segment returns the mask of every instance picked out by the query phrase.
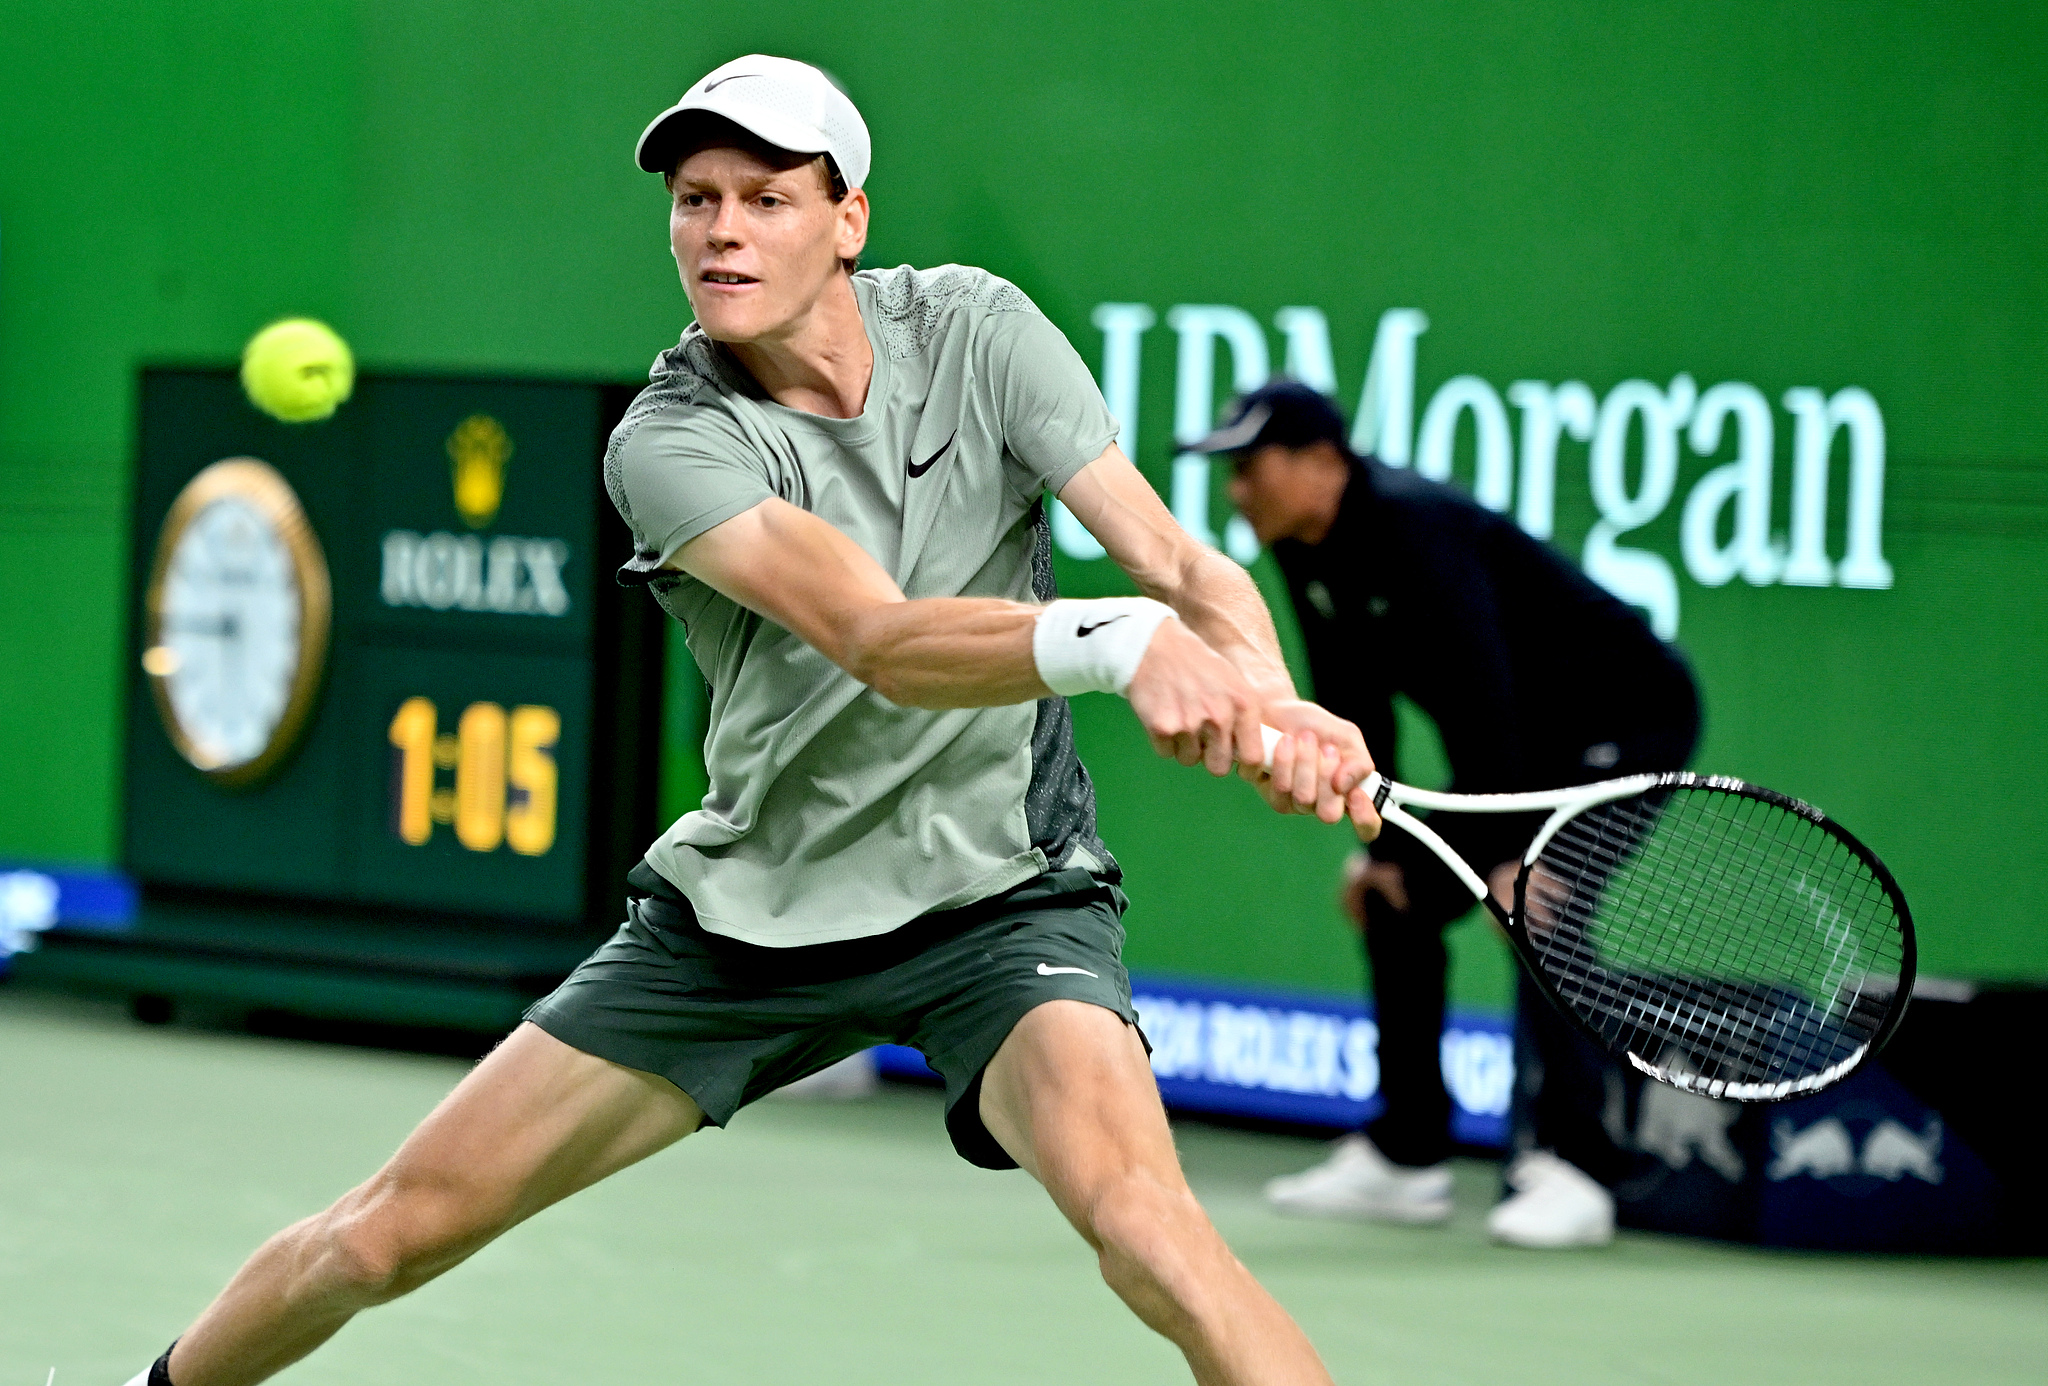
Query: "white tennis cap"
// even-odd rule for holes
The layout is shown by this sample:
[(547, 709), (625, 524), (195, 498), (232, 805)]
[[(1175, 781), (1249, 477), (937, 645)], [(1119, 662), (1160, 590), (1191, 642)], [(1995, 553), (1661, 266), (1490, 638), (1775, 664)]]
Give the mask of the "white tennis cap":
[(655, 118), (640, 137), (635, 158), (643, 171), (671, 173), (692, 113), (702, 112), (724, 117), (774, 146), (797, 153), (830, 154), (849, 190), (861, 188), (870, 169), (871, 149), (867, 126), (851, 101), (820, 69), (794, 60), (757, 54), (736, 59), (715, 69), (690, 88), (679, 102)]

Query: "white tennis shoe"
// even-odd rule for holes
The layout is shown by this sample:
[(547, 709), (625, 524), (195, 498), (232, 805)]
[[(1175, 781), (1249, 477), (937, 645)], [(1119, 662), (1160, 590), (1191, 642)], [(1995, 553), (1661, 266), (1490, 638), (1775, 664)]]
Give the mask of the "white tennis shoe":
[(1515, 1192), (1492, 1209), (1487, 1218), (1487, 1229), (1494, 1239), (1510, 1245), (1534, 1249), (1555, 1249), (1606, 1245), (1614, 1239), (1615, 1202), (1610, 1192), (1578, 1168), (1550, 1152), (1541, 1150), (1523, 1153), (1511, 1165), (1505, 1178)]
[(1393, 1164), (1362, 1134), (1352, 1134), (1336, 1142), (1330, 1156), (1322, 1163), (1299, 1174), (1275, 1178), (1265, 1185), (1265, 1198), (1277, 1211), (1298, 1216), (1375, 1220), (1409, 1224), (1437, 1223), (1452, 1216), (1451, 1173), (1447, 1163), (1416, 1169)]

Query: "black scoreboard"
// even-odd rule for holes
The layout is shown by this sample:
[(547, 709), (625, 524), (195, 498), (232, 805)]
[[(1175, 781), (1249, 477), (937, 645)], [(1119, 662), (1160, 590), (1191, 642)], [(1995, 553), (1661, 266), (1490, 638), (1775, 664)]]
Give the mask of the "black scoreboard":
[[(311, 426), (276, 423), (252, 409), (229, 371), (151, 370), (142, 373), (135, 500), (123, 864), (141, 887), (140, 923), (128, 936), (65, 940), (73, 966), (133, 990), (208, 991), (246, 1001), (418, 1022), (497, 1023), (616, 925), (626, 870), (656, 833), (662, 626), (656, 603), (612, 580), (631, 544), (601, 488), (601, 447), (630, 390), (577, 383), (365, 375), (334, 418)], [(481, 1009), (453, 995), (463, 987), (492, 996)]]

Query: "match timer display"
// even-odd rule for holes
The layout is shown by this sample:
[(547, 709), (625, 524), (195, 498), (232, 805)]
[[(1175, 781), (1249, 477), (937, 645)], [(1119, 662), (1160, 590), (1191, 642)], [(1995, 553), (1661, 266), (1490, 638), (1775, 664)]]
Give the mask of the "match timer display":
[[(416, 847), (430, 841), (436, 824), (452, 824), (456, 839), (470, 851), (489, 852), (503, 846), (523, 855), (538, 856), (550, 851), (555, 842), (557, 773), (553, 753), (560, 736), (561, 718), (554, 708), (523, 706), (508, 712), (495, 702), (474, 702), (462, 711), (456, 733), (440, 733), (437, 706), (426, 697), (407, 698), (391, 721), (390, 738), (394, 751), (391, 786), (392, 829), (401, 840)], [(436, 788), (436, 770), (453, 770), (453, 787)]]
[(289, 930), (297, 901), (309, 918), (558, 931), (612, 926), (625, 871), (654, 834), (662, 625), (654, 603), (611, 577), (631, 545), (601, 489), (602, 443), (628, 392), (573, 383), (360, 376), (353, 397), (323, 423), (284, 425), (251, 409), (231, 372), (164, 370), (143, 373), (136, 506), (135, 625), (128, 732), (125, 862), (149, 901), (195, 902)]

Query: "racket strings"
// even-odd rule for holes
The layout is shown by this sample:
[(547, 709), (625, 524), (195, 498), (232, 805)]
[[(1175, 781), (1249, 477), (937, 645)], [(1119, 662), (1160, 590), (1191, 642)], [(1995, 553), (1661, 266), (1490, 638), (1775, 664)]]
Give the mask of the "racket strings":
[[(1582, 983), (1580, 991), (1607, 1006), (1610, 1020), (1625, 1019), (1699, 1046), (1702, 1041), (1727, 1040), (1721, 1031), (1757, 1027), (1759, 1016), (1743, 1003), (1746, 998), (1726, 986), (1693, 987), (1679, 1008), (1657, 1003), (1662, 999), (1625, 974), (1619, 982), (1613, 975), (1612, 958), (1582, 930), (1565, 930), (1559, 937), (1572, 943), (1570, 965)], [(1754, 947), (1731, 955), (1725, 948), (1717, 955), (1701, 956), (1701, 941), (1714, 942), (1708, 935), (1690, 935), (1681, 940), (1689, 946), (1678, 953), (1636, 958), (1636, 965), (1656, 967), (1667, 977), (1676, 969), (1756, 972)], [(1575, 884), (1581, 888), (1612, 872), (1641, 841), (1645, 822), (1639, 815), (1620, 834), (1610, 831), (1594, 842)], [(1714, 861), (1695, 858), (1700, 870), (1656, 877), (1658, 887), (1642, 902), (1658, 913), (1666, 913), (1672, 900), (1717, 884)], [(1819, 1027), (1809, 1021), (1799, 1026), (1809, 1048)], [(1840, 955), (1841, 930), (1837, 927), (1828, 938)], [(1754, 891), (1747, 891), (1747, 908), (1755, 909)], [(1756, 1045), (1744, 1045), (1753, 1062)]]
[[(1637, 981), (1617, 983), (1610, 977), (1597, 977), (1598, 999), (1617, 1015), (1694, 1045), (1730, 1038), (1720, 1032), (1756, 1028), (1761, 1018), (1741, 992), (1723, 985), (1693, 986), (1676, 1010), (1654, 994), (1660, 987), (1646, 989)], [(1701, 945), (1722, 942), (1707, 934), (1691, 934), (1681, 939), (1686, 948), (1634, 959), (1638, 966), (1657, 969), (1660, 983), (1679, 971), (1723, 978), (1730, 973), (1755, 975), (1762, 961), (1754, 947), (1703, 953)], [(1727, 883), (1716, 879), (1718, 862), (1696, 856), (1691, 860), (1701, 869), (1655, 877), (1657, 888), (1642, 902), (1658, 915), (1667, 915), (1674, 901)], [(1612, 941), (1587, 940), (1582, 931), (1568, 931), (1562, 936), (1574, 942), (1572, 968), (1583, 979), (1590, 972), (1612, 973)], [(1611, 873), (1627, 851), (1617, 852), (1611, 832), (1594, 848), (1591, 872), (1581, 872), (1577, 883), (1583, 888), (1590, 874), (1596, 881), (1602, 870)], [(1807, 1051), (1797, 1056), (1812, 1062), (1820, 1028), (1809, 1016), (1800, 1020), (1791, 1044)], [(1639, 841), (1645, 823), (1640, 817), (1628, 826), (1628, 836)], [(1757, 907), (1754, 890), (1748, 890), (1742, 903), (1753, 912)], [(1839, 928), (1827, 937), (1838, 955), (1841, 949)], [(1786, 980), (1798, 980), (1797, 969), (1771, 968), (1775, 972), (1791, 971)], [(1754, 1062), (1756, 1045), (1744, 1045), (1745, 1056)]]
[(1877, 1036), (1890, 1012), (1905, 957), (1899, 910), (1890, 893), (1860, 856), (1836, 836), (1795, 810), (1747, 795), (1697, 784), (1662, 788), (1590, 809), (1565, 823), (1546, 846), (1525, 881), (1525, 936), (1561, 999), (1610, 1044), (1696, 1087), (1797, 1085), (1847, 1061)]

